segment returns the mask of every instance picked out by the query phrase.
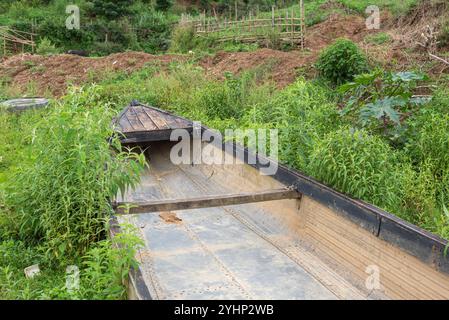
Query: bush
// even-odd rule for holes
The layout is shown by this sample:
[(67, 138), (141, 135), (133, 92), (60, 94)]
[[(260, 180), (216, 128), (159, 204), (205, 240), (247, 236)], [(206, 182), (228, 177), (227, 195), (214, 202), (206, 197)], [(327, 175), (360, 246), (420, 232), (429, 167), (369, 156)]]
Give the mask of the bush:
[(320, 55), (316, 64), (316, 67), (322, 77), (335, 85), (339, 85), (348, 81), (352, 81), (355, 75), (357, 75), (367, 71), (368, 67), (367, 60), (365, 56), (357, 46), (351, 41), (347, 39), (337, 39), (334, 44), (325, 49)]
[(272, 49), (276, 50), (280, 50), (282, 47), (282, 43), (281, 34), (279, 30), (274, 30), (270, 29), (265, 32), (266, 40), (266, 47)]
[(186, 53), (195, 47), (195, 37), (193, 25), (189, 24), (179, 24), (173, 31), (171, 39), (170, 51), (175, 52), (182, 53)]
[(330, 130), (337, 129), (341, 122), (335, 105), (329, 102), (327, 95), (327, 91), (321, 87), (310, 83), (302, 79), (298, 79), (296, 82), (277, 94), (267, 102), (264, 101), (253, 108), (249, 110), (245, 118), (246, 125), (250, 127), (256, 123), (263, 124), (279, 129), (280, 133), (279, 142), (280, 142), (279, 155), (282, 162), (299, 169), (304, 169), (308, 161), (315, 140), (319, 140)]
[(160, 11), (148, 10), (139, 15), (136, 20), (137, 20), (135, 26), (137, 28), (136, 35), (140, 45), (145, 52), (156, 53), (167, 50), (170, 44), (170, 38), (176, 21), (179, 18)]
[(36, 49), (36, 53), (40, 55), (50, 55), (57, 54), (60, 52), (51, 41), (47, 38), (43, 38), (39, 43)]
[(420, 169), (425, 168), (429, 171), (436, 186), (436, 198), (440, 205), (449, 202), (449, 159), (448, 155), (449, 145), (449, 114), (441, 114), (433, 111), (423, 110), (422, 114), (409, 123), (413, 132), (406, 149), (410, 156)]
[(117, 139), (108, 140), (113, 134), (110, 123), (113, 114), (111, 109), (102, 103), (95, 102), (97, 98), (96, 87), (74, 92), (50, 112), (41, 122), (35, 132), (29, 153), (33, 160), (29, 165), (24, 165), (12, 180), (11, 191), (8, 195), (8, 201), (18, 216), (21, 238), (29, 243), (40, 243), (45, 249), (47, 256), (56, 260), (82, 255), (95, 242), (102, 239), (104, 235), (106, 217), (112, 212), (108, 201), (120, 191), (123, 191), (137, 182), (144, 163), (144, 157), (128, 152), (112, 152), (110, 142), (118, 151), (120, 147)]
[(225, 83), (213, 82), (207, 83), (193, 95), (193, 104), (195, 104), (197, 109), (203, 111), (208, 119), (216, 119), (214, 118), (222, 119), (237, 118), (241, 117), (244, 111), (246, 92), (245, 82), (240, 78), (235, 78), (232, 74), (228, 73), (224, 82)]
[(370, 135), (365, 130), (356, 130), (344, 128), (327, 134), (322, 140), (316, 140), (313, 149), (307, 169), (308, 174), (344, 193), (351, 195), (356, 198), (364, 200), (385, 209), (396, 212), (400, 209), (404, 185), (404, 175), (408, 169), (399, 164), (400, 157), (388, 144), (378, 137)]
[(116, 19), (124, 16), (130, 13), (129, 9), (134, 2), (134, 0), (92, 0), (93, 5), (92, 5), (90, 14), (96, 15), (110, 19)]
[[(138, 266), (135, 257), (136, 249), (141, 247), (142, 243), (141, 239), (137, 237), (132, 229), (127, 228), (111, 240), (102, 240), (91, 246), (84, 256), (80, 257), (75, 261), (65, 261), (68, 263), (77, 265), (79, 269), (79, 289), (67, 290), (66, 285), (67, 274), (65, 270), (65, 265), (59, 268), (50, 268), (38, 247), (31, 247), (20, 241), (9, 240), (0, 242), (0, 299), (9, 299), (13, 300), (22, 299), (32, 300), (43, 299), (47, 300), (52, 299), (102, 300), (111, 299), (126, 299), (126, 289), (125, 282), (128, 278), (129, 268)], [(40, 275), (32, 279), (28, 279), (23, 276), (24, 267), (39, 263), (41, 270)]]

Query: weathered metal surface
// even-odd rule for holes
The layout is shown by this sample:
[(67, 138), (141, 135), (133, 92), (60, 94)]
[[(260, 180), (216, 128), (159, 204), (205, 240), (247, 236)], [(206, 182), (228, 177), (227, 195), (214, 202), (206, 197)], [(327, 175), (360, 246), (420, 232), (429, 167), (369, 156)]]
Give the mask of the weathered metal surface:
[[(325, 267), (313, 253), (289, 236), (285, 227), (273, 216), (274, 212), (256, 204), (243, 204), (221, 207), (130, 215), (117, 217), (120, 222), (130, 222), (138, 227), (145, 242), (145, 247), (138, 256), (143, 280), (154, 299), (340, 299), (344, 298), (363, 299), (364, 295), (330, 268)], [(168, 146), (158, 145), (154, 147), (160, 152), (151, 155), (150, 168), (144, 175), (140, 186), (120, 200), (135, 202), (179, 197), (183, 198), (223, 194), (228, 194), (230, 190), (234, 191), (249, 190), (256, 192), (265, 190), (267, 185), (251, 185), (249, 180), (246, 185), (239, 182), (225, 181), (221, 185), (198, 166), (183, 165), (176, 166), (167, 161)], [(299, 201), (293, 199), (264, 203), (276, 206), (280, 216), (286, 215), (281, 201)], [(267, 186), (273, 188), (282, 186), (273, 180), (274, 185)]]
[(114, 206), (115, 211), (120, 214), (129, 214), (146, 213), (162, 211), (171, 211), (187, 209), (206, 208), (226, 206), (249, 203), (289, 199), (300, 199), (300, 195), (297, 191), (284, 188), (282, 189), (270, 190), (258, 192), (234, 194), (227, 194), (207, 196), (197, 197), (191, 197), (183, 199), (170, 199), (146, 202), (123, 202), (115, 203)]
[(48, 105), (49, 101), (48, 99), (42, 98), (22, 98), (20, 99), (14, 99), (1, 102), (0, 103), (0, 107), (4, 107), (6, 109), (11, 112), (19, 112), (24, 111), (30, 109), (35, 109), (42, 108)]

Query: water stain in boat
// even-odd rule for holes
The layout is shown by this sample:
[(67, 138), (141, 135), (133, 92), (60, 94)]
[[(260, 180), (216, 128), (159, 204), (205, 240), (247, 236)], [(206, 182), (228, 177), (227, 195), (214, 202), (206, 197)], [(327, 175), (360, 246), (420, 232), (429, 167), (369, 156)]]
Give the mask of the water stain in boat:
[(173, 223), (178, 224), (182, 222), (182, 219), (178, 218), (174, 212), (166, 211), (168, 212), (163, 212), (159, 214), (159, 217), (163, 220), (168, 223)]

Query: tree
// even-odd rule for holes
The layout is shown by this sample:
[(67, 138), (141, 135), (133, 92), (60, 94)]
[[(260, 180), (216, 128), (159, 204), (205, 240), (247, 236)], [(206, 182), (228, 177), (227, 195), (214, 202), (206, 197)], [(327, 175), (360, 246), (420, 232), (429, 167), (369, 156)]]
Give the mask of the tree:
[(110, 19), (115, 19), (129, 14), (130, 12), (129, 8), (134, 2), (134, 0), (93, 0), (92, 3), (93, 4), (92, 11), (95, 15), (104, 17)]

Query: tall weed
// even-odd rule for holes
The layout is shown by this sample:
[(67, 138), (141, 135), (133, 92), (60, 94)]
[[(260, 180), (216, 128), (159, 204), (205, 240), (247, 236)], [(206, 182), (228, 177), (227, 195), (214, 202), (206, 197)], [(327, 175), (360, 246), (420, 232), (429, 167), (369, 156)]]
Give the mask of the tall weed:
[(108, 105), (95, 103), (98, 89), (94, 86), (86, 90), (81, 89), (73, 92), (50, 110), (48, 115), (39, 122), (33, 135), (30, 150), (33, 161), (21, 168), (12, 181), (8, 200), (17, 214), (20, 227), (19, 235), (30, 243), (40, 243), (50, 259), (60, 260), (84, 254), (93, 243), (104, 238), (104, 228), (105, 218), (112, 212), (108, 201), (119, 192), (137, 183), (145, 161), (143, 155), (138, 155), (128, 151), (120, 151), (119, 138), (109, 138), (114, 134), (110, 122), (114, 112)]

